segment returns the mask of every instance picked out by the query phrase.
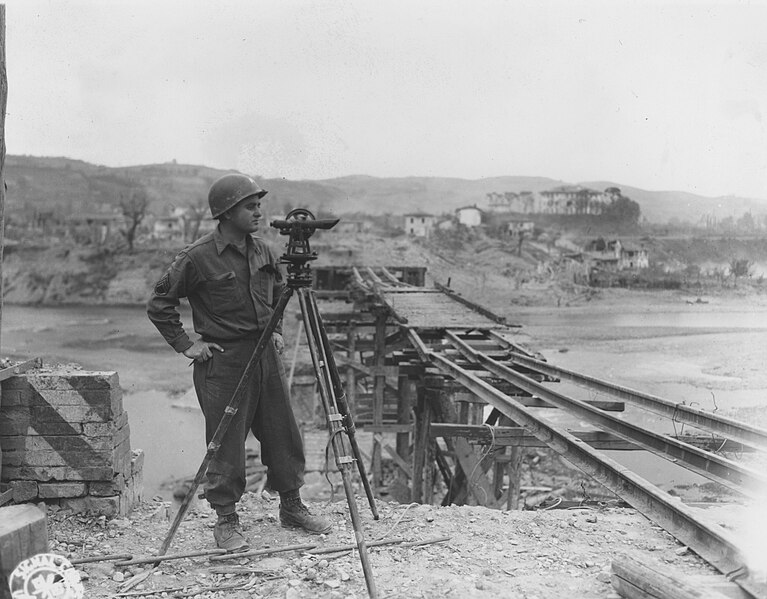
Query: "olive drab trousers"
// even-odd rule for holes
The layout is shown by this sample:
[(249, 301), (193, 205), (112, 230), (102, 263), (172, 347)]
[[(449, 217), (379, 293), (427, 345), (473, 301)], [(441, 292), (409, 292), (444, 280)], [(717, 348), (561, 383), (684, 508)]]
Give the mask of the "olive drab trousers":
[[(303, 485), (305, 461), (302, 440), (291, 405), (283, 364), (272, 342), (268, 343), (261, 358), (247, 381), (239, 409), (232, 420), (217, 453), (208, 465), (205, 497), (212, 507), (230, 507), (237, 503), (244, 492), (246, 483), (245, 470), (246, 463), (245, 442), (248, 432), (252, 431), (261, 446), (261, 461), (267, 468), (267, 487), (281, 493), (299, 488)], [(210, 442), (241, 378), (243, 372), (255, 349), (257, 339), (226, 341), (204, 339), (218, 343), (225, 352), (214, 350), (212, 358), (204, 362), (195, 362), (193, 379), (196, 392), (205, 419), (206, 443)]]

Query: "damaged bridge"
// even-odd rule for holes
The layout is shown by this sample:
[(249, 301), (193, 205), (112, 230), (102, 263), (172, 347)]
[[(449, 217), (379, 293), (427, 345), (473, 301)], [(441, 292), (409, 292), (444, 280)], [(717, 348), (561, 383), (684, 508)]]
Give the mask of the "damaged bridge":
[[(704, 518), (701, 510), (684, 504), (612, 459), (604, 450), (644, 450), (679, 465), (748, 498), (767, 490), (767, 476), (723, 456), (723, 451), (767, 451), (767, 431), (724, 417), (559, 367), (513, 340), (517, 326), (443, 286), (424, 287), (425, 268), (326, 268), (315, 271), (315, 287), (325, 327), (329, 331), (357, 428), (372, 433), (372, 485), (375, 492), (384, 491), (384, 451), (397, 468), (401, 479), (407, 480), (411, 501), (425, 503), (472, 503), (493, 508), (516, 509), (520, 506), (520, 469), (525, 448), (542, 447), (551, 449), (696, 552), (741, 589), (745, 597), (767, 597), (767, 584), (750, 576), (746, 561), (730, 532)], [(623, 412), (629, 406), (699, 430), (697, 435), (662, 434), (633, 423)], [(555, 389), (561, 380), (575, 385), (602, 399), (579, 400)], [(546, 416), (552, 413), (569, 416), (585, 430), (573, 430), (557, 423), (563, 419)]]

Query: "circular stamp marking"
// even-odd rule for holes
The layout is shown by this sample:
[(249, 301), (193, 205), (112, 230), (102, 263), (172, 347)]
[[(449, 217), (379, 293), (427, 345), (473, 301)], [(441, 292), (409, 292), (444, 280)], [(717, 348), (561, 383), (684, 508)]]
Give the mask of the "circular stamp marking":
[(9, 580), (12, 599), (83, 599), (84, 591), (78, 572), (67, 559), (59, 555), (48, 553), (40, 553), (20, 562), (10, 575)]

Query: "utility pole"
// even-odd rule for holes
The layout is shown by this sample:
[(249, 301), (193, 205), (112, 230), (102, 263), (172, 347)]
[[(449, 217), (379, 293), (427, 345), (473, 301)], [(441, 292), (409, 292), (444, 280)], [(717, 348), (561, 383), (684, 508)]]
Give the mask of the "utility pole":
[(5, 4), (0, 4), (0, 351), (2, 347), (1, 339), (2, 335), (3, 297), (3, 278), (5, 217), (4, 215), (6, 194), (4, 170), (6, 153), (5, 118), (7, 103), (8, 85), (7, 78), (5, 45), (6, 31)]

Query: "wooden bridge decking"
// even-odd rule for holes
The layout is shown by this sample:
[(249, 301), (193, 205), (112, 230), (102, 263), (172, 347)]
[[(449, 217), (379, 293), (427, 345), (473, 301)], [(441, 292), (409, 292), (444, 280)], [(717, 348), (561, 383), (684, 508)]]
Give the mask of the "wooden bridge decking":
[[(706, 429), (706, 439), (684, 441), (626, 425), (604, 412), (623, 409), (623, 400), (651, 412), (668, 414), (674, 403), (553, 366), (510, 340), (512, 327), (501, 317), (444, 287), (428, 288), (399, 283), (390, 272), (375, 273), (371, 268), (354, 271), (353, 313), (330, 316), (328, 324), (335, 331), (336, 347), (347, 354), (341, 362), (349, 401), (359, 416), (356, 425), (373, 432), (372, 467), (373, 489), (383, 490), (382, 449), (391, 455), (401, 481), (410, 485), (411, 501), (433, 502), (439, 489), (448, 489), (438, 502), (473, 503), (512, 510), (519, 507), (521, 452), (525, 447), (547, 447), (559, 453), (612, 492), (679, 539), (724, 574), (746, 571), (735, 580), (748, 596), (767, 599), (767, 584), (749, 578), (743, 555), (728, 532), (698, 519), (696, 512), (608, 458), (598, 447), (634, 450), (640, 447), (746, 494), (766, 477), (719, 456), (712, 448), (737, 447), (763, 452), (766, 431), (709, 413), (685, 415)], [(532, 406), (563, 410), (590, 421), (600, 431), (573, 433), (553, 426), (531, 410)], [(580, 402), (549, 389), (561, 377), (612, 397), (617, 401)], [(497, 442), (492, 430), (496, 428), (498, 440), (513, 434), (513, 442)], [(396, 448), (388, 445), (390, 437), (396, 438)]]

